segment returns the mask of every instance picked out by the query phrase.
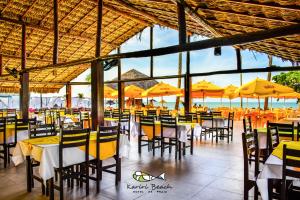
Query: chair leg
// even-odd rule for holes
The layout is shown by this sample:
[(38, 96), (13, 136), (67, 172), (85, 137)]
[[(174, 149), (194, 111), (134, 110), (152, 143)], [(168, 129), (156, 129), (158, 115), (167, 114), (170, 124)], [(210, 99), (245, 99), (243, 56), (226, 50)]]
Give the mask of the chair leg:
[(153, 152), (152, 151), (154, 157), (155, 155), (155, 139), (153, 137), (152, 144), (152, 150)]
[(85, 179), (86, 183), (86, 196), (90, 195), (89, 194), (89, 167), (88, 163), (85, 163), (85, 177), (86, 181)]
[(164, 138), (161, 138), (161, 157), (163, 157), (164, 147)]
[(171, 143), (172, 143), (170, 138), (169, 141), (169, 151), (170, 155), (172, 151), (172, 147)]
[(63, 184), (62, 173), (60, 170), (59, 177), (59, 183), (60, 191), (59, 189), (60, 195), (60, 200), (63, 200), (64, 195), (63, 190), (64, 192)]
[(183, 154), (185, 157), (186, 153), (186, 144), (187, 143), (183, 142)]
[(181, 148), (181, 143), (182, 142), (178, 141), (179, 147), (179, 160), (181, 160), (182, 149)]
[(193, 145), (194, 141), (194, 138), (193, 129), (192, 132), (190, 143), (190, 154), (193, 155), (193, 147), (194, 143)]
[(4, 152), (4, 168), (8, 167), (7, 166), (7, 149), (6, 145), (3, 146), (4, 150), (3, 148)]
[(244, 200), (248, 200), (248, 194), (249, 190), (248, 192), (248, 186), (247, 188), (245, 182), (244, 185)]
[(139, 134), (138, 139), (138, 153), (141, 154), (141, 136)]
[(254, 193), (254, 200), (258, 200), (258, 188), (255, 184)]
[(100, 170), (101, 172), (100, 165), (100, 160), (97, 160), (96, 163), (96, 192), (99, 193), (100, 189)]

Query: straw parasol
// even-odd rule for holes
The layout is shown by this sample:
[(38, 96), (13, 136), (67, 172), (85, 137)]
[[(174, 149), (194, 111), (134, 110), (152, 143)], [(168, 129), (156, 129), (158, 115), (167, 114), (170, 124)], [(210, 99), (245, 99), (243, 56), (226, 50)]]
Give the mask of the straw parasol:
[(197, 83), (192, 85), (192, 98), (203, 98), (203, 105), (204, 103), (204, 98), (207, 97), (221, 97), (224, 93), (224, 89), (210, 82), (203, 80)]
[[(124, 94), (125, 92), (124, 96), (126, 97), (133, 98), (141, 98), (142, 96), (142, 92), (143, 92), (145, 91), (141, 88), (137, 86), (133, 85), (128, 85), (130, 86), (126, 86), (124, 89)], [(118, 91), (116, 91), (112, 93), (112, 96), (116, 98), (118, 95)]]
[(272, 82), (263, 79), (257, 78), (256, 79), (245, 84), (241, 86), (238, 90), (239, 95), (242, 97), (253, 98), (257, 98), (259, 103), (259, 109), (260, 107), (260, 97), (266, 97), (279, 96), (283, 94), (295, 92), (294, 91), (292, 88), (285, 86)]
[(116, 97), (112, 96), (113, 93), (117, 91), (113, 89), (112, 88), (105, 85), (104, 88), (104, 97), (107, 98), (114, 98)]
[(160, 82), (142, 93), (142, 97), (159, 97), (168, 96), (177, 95), (181, 93), (181, 89), (178, 88), (166, 83)]

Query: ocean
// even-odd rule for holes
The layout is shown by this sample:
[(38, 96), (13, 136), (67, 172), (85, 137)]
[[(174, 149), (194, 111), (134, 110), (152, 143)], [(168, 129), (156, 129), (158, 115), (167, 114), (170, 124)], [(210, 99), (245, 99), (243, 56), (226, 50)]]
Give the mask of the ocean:
[[(295, 99), (295, 102), (285, 102), (287, 103), (281, 102), (272, 102), (272, 108), (292, 108), (297, 109), (298, 107), (298, 105)], [(204, 105), (210, 108), (223, 107), (230, 107), (230, 102), (205, 102)], [(248, 102), (248, 103), (244, 101), (243, 104), (243, 108), (257, 108), (259, 107), (258, 102)], [(168, 102), (163, 105), (165, 106), (169, 109), (174, 109), (175, 105), (175, 102)], [(240, 102), (231, 102), (231, 107), (240, 107)], [(154, 105), (156, 106), (160, 106), (161, 104), (157, 102), (155, 102)], [(203, 102), (193, 102), (196, 103), (197, 105), (201, 104), (203, 107)], [(264, 104), (264, 102), (261, 102), (260, 105), (261, 108), (263, 108)], [(269, 101), (269, 108), (271, 107), (271, 103)], [(181, 105), (180, 103), (180, 107), (183, 107), (182, 103)]]
[[(0, 96), (0, 109), (10, 108), (14, 108), (19, 109), (19, 96)], [(52, 107), (56, 105), (60, 107), (65, 105), (65, 100), (61, 97), (43, 97), (43, 107)], [(272, 108), (292, 108), (297, 109), (298, 105), (296, 100), (287, 100), (284, 104), (283, 100), (278, 101), (275, 99), (273, 99), (272, 104)], [(230, 102), (225, 100), (221, 104), (221, 101), (213, 100), (205, 100), (204, 105), (210, 108), (223, 107), (230, 107)], [(74, 97), (72, 99), (72, 107), (90, 107), (91, 103), (89, 97), (82, 100), (78, 100), (78, 98)], [(258, 101), (249, 100), (247, 104), (247, 99), (244, 99), (243, 104), (243, 108), (258, 108)], [(40, 108), (40, 97), (31, 97), (30, 104), (30, 108)], [(163, 105), (170, 109), (174, 109), (175, 105), (175, 102), (168, 102)], [(240, 107), (240, 102), (235, 100), (235, 101), (231, 103), (231, 107)], [(192, 102), (197, 104), (197, 105), (201, 104), (203, 107), (203, 102), (198, 100), (199, 101)], [(158, 101), (153, 103), (156, 106), (162, 106)], [(264, 103), (262, 99), (260, 105), (263, 109)], [(117, 107), (117, 103), (111, 106), (113, 107)], [(180, 102), (180, 108), (184, 107)], [(146, 104), (146, 100), (143, 100), (144, 104)], [(271, 104), (269, 100), (269, 107), (271, 107)]]

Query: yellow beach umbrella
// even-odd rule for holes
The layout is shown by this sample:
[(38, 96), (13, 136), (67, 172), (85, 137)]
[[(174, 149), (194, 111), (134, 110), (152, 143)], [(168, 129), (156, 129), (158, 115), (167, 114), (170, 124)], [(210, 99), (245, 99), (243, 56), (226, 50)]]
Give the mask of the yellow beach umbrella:
[(237, 98), (239, 96), (238, 91), (238, 87), (231, 84), (232, 85), (228, 85), (226, 88), (225, 86), (224, 93), (223, 97), (225, 97), (231, 100), (232, 99)]
[(161, 82), (148, 89), (142, 93), (142, 97), (157, 97), (166, 96), (177, 95), (181, 93), (181, 89), (178, 88), (168, 84)]
[(197, 83), (192, 85), (192, 98), (203, 98), (203, 105), (204, 103), (204, 98), (207, 97), (221, 97), (224, 93), (224, 89), (210, 82), (203, 80)]
[[(141, 95), (143, 91), (144, 93), (144, 89), (141, 88), (137, 86), (133, 85), (128, 85), (130, 86), (126, 86), (124, 89), (124, 94), (125, 92), (124, 96), (126, 97), (133, 98), (140, 98), (142, 97)], [(112, 96), (117, 97), (118, 95), (118, 91), (116, 91), (112, 93)]]
[(113, 93), (117, 90), (115, 90), (112, 88), (105, 85), (104, 88), (104, 97), (107, 98), (116, 98), (112, 96), (112, 92)]
[(290, 93), (286, 93), (274, 96), (271, 97), (278, 98), (293, 99), (300, 98), (300, 93), (294, 92)]
[(275, 83), (263, 79), (257, 78), (256, 79), (248, 83), (241, 86), (238, 90), (239, 94), (242, 96), (251, 96), (255, 98), (256, 97), (266, 97), (270, 96), (279, 95), (286, 93), (291, 93), (295, 91), (292, 88)]
[(197, 83), (192, 85), (192, 97), (195, 98), (199, 98), (209, 96), (213, 97), (222, 96), (224, 93), (224, 89), (210, 82), (203, 80)]

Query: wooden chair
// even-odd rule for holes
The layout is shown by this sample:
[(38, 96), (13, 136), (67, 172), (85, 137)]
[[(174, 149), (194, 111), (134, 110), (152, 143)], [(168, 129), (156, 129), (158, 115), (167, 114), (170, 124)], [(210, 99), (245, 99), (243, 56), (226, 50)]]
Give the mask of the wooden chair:
[(294, 140), (294, 122), (289, 124), (281, 123), (277, 123), (269, 122), (268, 120), (267, 125), (267, 127), (278, 127), (279, 134), (279, 138), (280, 137), (290, 138), (293, 142)]
[(122, 113), (126, 114), (130, 114), (130, 109), (123, 109)]
[(35, 125), (29, 124), (29, 138), (34, 138), (50, 136), (55, 136), (57, 134), (56, 131), (54, 124), (41, 124)]
[(156, 118), (157, 118), (157, 111), (155, 110), (147, 110), (147, 116), (152, 116)]
[(187, 123), (192, 123), (193, 121), (193, 116), (191, 115), (179, 115), (178, 118), (178, 122)]
[(131, 117), (130, 113), (122, 113), (120, 116), (120, 121), (119, 119), (120, 124), (120, 128), (122, 133), (125, 134), (127, 134), (129, 142), (130, 140), (130, 121)]
[(29, 124), (34, 125), (36, 125), (37, 120), (35, 119), (37, 118), (32, 118), (27, 120), (19, 119), (15, 118), (15, 126), (14, 137), (14, 141), (7, 143), (7, 148), (8, 154), (7, 152), (8, 158), (8, 163), (10, 163), (10, 157), (13, 155), (10, 153), (10, 149), (15, 147), (18, 141), (18, 132), (23, 131), (28, 131), (29, 127)]
[(298, 122), (297, 125), (297, 141), (299, 141), (300, 137), (300, 122)]
[(252, 123), (251, 116), (247, 117), (244, 117), (243, 120), (243, 128), (245, 133), (250, 132), (254, 131), (253, 130), (252, 127)]
[(212, 115), (215, 116), (219, 116), (217, 117), (222, 116), (222, 112), (220, 111), (212, 111)]
[[(183, 154), (184, 156), (186, 152), (186, 148), (190, 148), (190, 152), (191, 156), (193, 153), (193, 149), (194, 135), (194, 130), (192, 127), (191, 130), (190, 135), (188, 135), (188, 140), (190, 141), (190, 145), (186, 145), (185, 141), (183, 144)], [(178, 122), (185, 123), (193, 123), (193, 115), (191, 115), (186, 114), (186, 115), (182, 116), (184, 115), (179, 115), (178, 118)]]
[(105, 118), (111, 118), (111, 111), (107, 110), (105, 110), (104, 115)]
[(7, 165), (7, 159), (8, 155), (7, 154), (8, 150), (7, 152), (6, 137), (6, 118), (2, 117), (3, 118), (0, 118), (0, 147), (3, 147), (0, 150), (0, 158), (3, 159), (4, 167), (5, 169)]
[[(164, 150), (165, 148), (169, 148), (169, 152), (170, 154), (172, 150), (172, 146), (175, 146), (175, 159), (179, 158), (180, 161), (181, 159), (181, 143), (178, 138), (179, 138), (179, 136), (177, 122), (176, 118), (166, 117), (161, 117), (161, 157), (163, 156)], [(171, 131), (173, 128), (174, 136), (166, 136), (164, 133), (167, 131), (165, 130)], [(170, 141), (165, 141), (165, 139), (167, 139)], [(179, 157), (178, 155), (179, 153)], [(165, 146), (166, 145), (168, 146)]]
[(294, 198), (292, 197), (289, 199), (299, 199), (299, 188), (294, 188), (291, 181), (289, 183), (286, 178), (289, 177), (293, 178), (300, 179), (300, 174), (299, 170), (300, 166), (300, 150), (291, 149), (287, 148), (286, 144), (284, 144), (283, 147), (283, 158), (282, 175), (281, 194), (281, 200), (285, 200), (288, 199), (288, 191), (291, 192), (295, 189), (297, 189), (298, 193), (298, 198)]
[[(141, 154), (143, 145), (144, 146), (148, 146), (148, 152), (151, 148), (153, 152), (153, 157), (155, 154), (155, 148), (159, 148), (155, 146), (155, 142), (157, 138), (155, 130), (156, 130), (155, 125), (155, 118), (152, 116), (140, 116), (139, 130), (138, 141), (138, 153)], [(152, 139), (150, 140), (147, 135), (144, 135), (142, 129), (143, 131), (143, 127), (150, 127), (152, 130)]]
[(168, 110), (160, 110), (160, 116), (170, 116), (170, 111)]
[[(88, 177), (92, 180), (96, 181), (97, 194), (100, 190), (100, 181), (102, 178), (102, 172), (107, 172), (115, 175), (115, 185), (118, 185), (118, 183), (121, 179), (121, 159), (119, 155), (119, 146), (120, 130), (120, 126), (116, 126), (106, 127), (101, 126), (100, 125), (98, 133), (97, 131), (97, 136), (96, 143), (97, 141), (96, 150), (96, 157), (95, 159), (90, 161), (90, 167), (94, 170), (96, 170), (96, 177), (89, 176), (91, 177)], [(116, 151), (115, 155), (113, 155), (114, 160), (115, 158), (115, 163), (113, 164), (108, 165), (104, 166), (100, 157), (101, 153), (101, 150), (106, 150), (104, 149), (100, 149), (100, 145), (105, 143), (109, 143), (111, 142), (115, 142), (116, 144)], [(115, 171), (112, 171), (111, 168), (114, 168), (115, 166)]]
[(214, 124), (213, 117), (212, 113), (210, 113), (202, 112), (200, 116), (200, 123), (202, 127), (200, 138), (200, 141), (202, 141), (202, 136), (203, 134), (206, 141), (206, 135), (208, 134), (210, 138), (210, 135), (212, 135), (212, 142), (213, 140), (213, 132), (217, 130), (214, 128)]
[[(226, 125), (223, 127), (217, 128), (221, 130), (222, 134), (221, 136), (223, 136), (221, 137), (227, 136), (227, 140), (228, 144), (230, 139), (232, 142), (233, 138), (233, 133), (234, 117), (234, 112), (229, 112), (228, 115), (227, 125)], [(225, 134), (224, 132), (226, 131), (227, 133)]]
[(192, 122), (198, 123), (197, 113), (193, 112), (187, 112), (186, 111), (185, 116), (191, 116), (192, 118)]
[(120, 114), (119, 110), (113, 110), (112, 114), (112, 118), (119, 119), (120, 118)]
[[(82, 130), (61, 130), (60, 136), (59, 151), (59, 166), (56, 170), (59, 176), (59, 185), (54, 185), (51, 188), (50, 197), (54, 195), (54, 189), (59, 190), (60, 194), (60, 199), (62, 200), (64, 197), (64, 192), (63, 181), (73, 179), (79, 180), (81, 183), (85, 181), (86, 186), (85, 188), (87, 197), (89, 194), (89, 145), (90, 129), (84, 129)], [(78, 148), (80, 147), (84, 147), (85, 156), (85, 160), (80, 164), (80, 170), (74, 170), (75, 165), (63, 166), (64, 161), (63, 152), (65, 149), (72, 148)]]
[[(89, 129), (91, 128), (90, 121), (90, 117), (89, 112), (80, 112), (80, 122), (83, 130), (84, 129)], [(87, 127), (86, 125), (87, 123)]]
[(278, 127), (267, 127), (267, 145), (268, 153), (266, 158), (268, 158), (271, 154), (274, 149), (278, 146), (279, 142), (279, 134)]
[(135, 122), (139, 122), (142, 115), (143, 116), (144, 115), (144, 111), (140, 110), (136, 110), (135, 113), (135, 114), (134, 118)]
[[(248, 200), (249, 198), (249, 192), (254, 186), (254, 199), (257, 200), (258, 198), (258, 189), (256, 184), (256, 180), (255, 180), (259, 173), (259, 151), (257, 135), (257, 131), (256, 129), (252, 132), (246, 132), (242, 133), (243, 156), (244, 158), (244, 200)], [(254, 179), (250, 179), (249, 174), (249, 163), (253, 160), (255, 164), (254, 168)], [(255, 155), (254, 158), (255, 159), (251, 158), (251, 155)]]
[(7, 109), (7, 116), (17, 117), (15, 116), (17, 116), (16, 112), (16, 109)]

